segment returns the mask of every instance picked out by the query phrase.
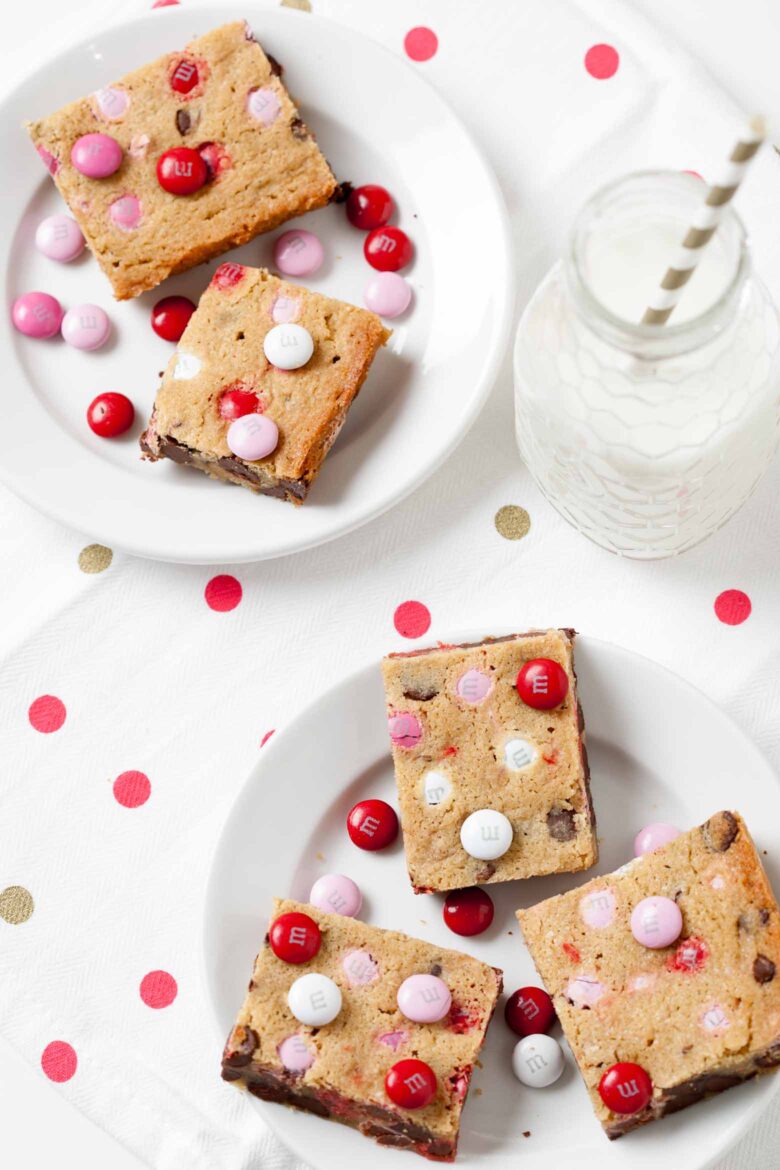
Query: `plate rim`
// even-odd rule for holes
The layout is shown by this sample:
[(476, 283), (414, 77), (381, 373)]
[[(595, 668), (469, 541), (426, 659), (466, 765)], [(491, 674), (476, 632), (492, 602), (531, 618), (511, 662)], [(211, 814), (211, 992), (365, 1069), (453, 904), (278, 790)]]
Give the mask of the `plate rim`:
[[(209, 944), (212, 925), (221, 902), (217, 892), (217, 875), (221, 868), (231, 827), (238, 820), (254, 789), (259, 787), (259, 776), (273, 765), (281, 742), (293, 737), (302, 723), (311, 716), (316, 707), (338, 690), (348, 690), (377, 670), (381, 659), (371, 657), (326, 687), (312, 700), (299, 709), (288, 723), (272, 737), (247, 773), (222, 824), (212, 854), (206, 880), (201, 920), (199, 961), (201, 978), (208, 1001), (212, 1032), (221, 1046), (226, 1038), (218, 1017), (218, 1005), (213, 966), (208, 959), (212, 951)], [(746, 750), (746, 767), (757, 766), (780, 789), (780, 778), (765, 755), (732, 715), (700, 688), (669, 667), (639, 652), (609, 640), (577, 632), (577, 640), (592, 645), (629, 660), (641, 660), (643, 666), (661, 678), (671, 678), (697, 701), (701, 702), (742, 741)], [(766, 1098), (753, 1101), (744, 1109), (724, 1145), (695, 1166), (695, 1170), (709, 1170), (725, 1157), (771, 1107), (780, 1094), (780, 1070), (770, 1081)], [(282, 1136), (273, 1119), (275, 1115), (269, 1104), (251, 1096), (252, 1106), (283, 1148), (308, 1165), (309, 1151), (289, 1142), (286, 1134)], [(485, 635), (476, 626), (456, 630), (440, 641), (456, 644), (519, 631), (511, 630), (504, 622), (497, 622), (493, 635)], [(312, 1164), (312, 1170), (318, 1170), (317, 1164)]]
[[(389, 493), (370, 507), (348, 518), (337, 519), (326, 529), (293, 541), (290, 546), (248, 551), (241, 547), (218, 551), (211, 548), (165, 550), (165, 529), (150, 549), (142, 531), (118, 534), (103, 522), (90, 523), (86, 515), (75, 517), (57, 506), (56, 495), (42, 501), (35, 492), (35, 476), (21, 477), (0, 461), (0, 480), (15, 496), (46, 517), (89, 538), (144, 559), (174, 564), (217, 565), (258, 563), (303, 552), (338, 539), (377, 519), (405, 500), (435, 474), (463, 441), (482, 411), (496, 383), (508, 350), (516, 310), (517, 282), (513, 260), (514, 248), (511, 224), (504, 195), (492, 165), (469, 128), (430, 80), (390, 47), (334, 18), (283, 7), (272, 8), (257, 0), (247, 0), (240, 10), (248, 19), (283, 20), (303, 21), (302, 28), (321, 26), (340, 36), (363, 44), (409, 75), (426, 91), (428, 99), (454, 123), (481, 170), (492, 204), (491, 216), (500, 242), (500, 280), (493, 281), (499, 313), (491, 351), (483, 358), (480, 377), (475, 380), (458, 429), (454, 429), (445, 443), (423, 462), (416, 476), (399, 489), (390, 486)], [(0, 96), (0, 119), (8, 118), (7, 111), (19, 92), (68, 56), (85, 53), (105, 36), (113, 36), (127, 29), (149, 27), (150, 12), (117, 21), (109, 21), (95, 33), (76, 36), (43, 57), (36, 56), (36, 68), (14, 78)], [(158, 23), (186, 25), (191, 13), (212, 11), (216, 27), (233, 19), (233, 4), (224, 9), (214, 0), (195, 0), (185, 8), (173, 4), (153, 14)], [(26, 392), (33, 393), (28, 379), (22, 374)]]

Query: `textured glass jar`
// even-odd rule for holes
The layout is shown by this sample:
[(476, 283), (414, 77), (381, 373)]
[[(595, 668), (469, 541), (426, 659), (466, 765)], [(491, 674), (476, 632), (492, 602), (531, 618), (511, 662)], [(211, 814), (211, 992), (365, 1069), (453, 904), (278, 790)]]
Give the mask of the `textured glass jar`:
[[(586, 259), (594, 239), (662, 215), (681, 237), (703, 195), (700, 182), (674, 172), (646, 172), (630, 175), (602, 189), (584, 206), (574, 225), (567, 257), (553, 268), (536, 291), (518, 326), (514, 357), (516, 432), (521, 454), (541, 491), (569, 522), (596, 543), (618, 554), (645, 559), (675, 555), (693, 546), (726, 522), (753, 491), (775, 452), (780, 432), (780, 335), (777, 312), (765, 288), (753, 273), (743, 225), (731, 209), (709, 247), (718, 249), (725, 278), (712, 303), (697, 316), (682, 321), (682, 310), (665, 326), (644, 326), (619, 318), (595, 297)], [(665, 253), (657, 257), (659, 281), (669, 259)]]

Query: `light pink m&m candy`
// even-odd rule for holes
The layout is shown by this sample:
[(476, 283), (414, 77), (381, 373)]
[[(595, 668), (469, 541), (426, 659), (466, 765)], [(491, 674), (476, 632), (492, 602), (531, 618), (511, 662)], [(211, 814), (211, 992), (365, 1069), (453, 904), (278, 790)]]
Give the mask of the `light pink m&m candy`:
[(477, 704), (486, 698), (493, 688), (493, 682), (491, 678), (477, 669), (468, 669), (458, 680), (456, 684), (456, 692), (460, 698), (470, 703)]
[(676, 839), (680, 834), (680, 830), (668, 823), (658, 822), (653, 822), (644, 827), (637, 835), (634, 842), (634, 853), (636, 857), (651, 853)]
[(397, 1001), (400, 1011), (410, 1020), (420, 1023), (431, 1023), (440, 1020), (449, 1012), (452, 998), (450, 990), (446, 983), (438, 977), (430, 974), (417, 974), (409, 977), (402, 982), (397, 993)]
[(269, 417), (255, 413), (251, 413), (242, 416), (232, 422), (226, 437), (227, 444), (231, 451), (241, 459), (251, 461), (263, 459), (272, 453), (277, 446), (279, 437), (277, 425)]
[(373, 276), (366, 285), (364, 289), (364, 302), (367, 308), (381, 316), (391, 319), (401, 315), (409, 306), (412, 296), (412, 290), (409, 284), (400, 274), (393, 272), (380, 272)]
[(49, 294), (37, 291), (32, 291), (17, 298), (12, 307), (12, 320), (15, 327), (26, 336), (38, 339), (50, 338), (59, 332), (63, 316), (63, 310), (58, 300)]
[(313, 274), (321, 267), (324, 259), (324, 248), (318, 237), (308, 231), (295, 229), (283, 233), (275, 242), (273, 254), (275, 266), (285, 275), (294, 276), (305, 276)]
[(351, 918), (357, 915), (362, 905), (362, 893), (356, 883), (347, 876), (339, 874), (326, 874), (319, 878), (312, 887), (309, 898), (310, 903), (325, 912), (337, 913)]
[(72, 217), (60, 213), (48, 217), (41, 221), (36, 230), (35, 243), (39, 251), (49, 259), (65, 263), (71, 261), (81, 254), (85, 246), (85, 240), (80, 228)]
[(103, 309), (93, 304), (83, 304), (67, 310), (62, 321), (61, 330), (64, 340), (75, 348), (83, 350), (95, 350), (103, 346), (108, 339), (111, 329), (110, 320)]
[(283, 1040), (277, 1047), (278, 1056), (286, 1070), (293, 1073), (303, 1073), (313, 1064), (317, 1053), (302, 1035), (292, 1035)]
[(115, 139), (102, 133), (91, 133), (78, 138), (71, 149), (71, 162), (79, 172), (89, 178), (100, 179), (113, 175), (121, 165), (124, 151)]
[(119, 197), (109, 205), (109, 216), (113, 224), (122, 231), (131, 231), (138, 227), (142, 218), (142, 210), (140, 200), (132, 194), (128, 194)]
[(674, 901), (665, 897), (654, 896), (642, 899), (631, 913), (631, 927), (632, 933), (637, 942), (646, 947), (653, 949), (663, 948), (670, 945), (678, 939), (681, 933), (683, 923), (681, 911)]

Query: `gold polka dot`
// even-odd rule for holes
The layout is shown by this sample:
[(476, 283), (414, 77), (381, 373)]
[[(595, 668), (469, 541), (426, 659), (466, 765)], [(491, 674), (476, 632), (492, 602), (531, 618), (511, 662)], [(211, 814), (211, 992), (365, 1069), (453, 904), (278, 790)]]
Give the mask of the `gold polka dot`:
[(310, 12), (312, 11), (312, 6), (309, 0), (281, 0), (281, 5), (287, 7), (303, 11)]
[(91, 544), (82, 549), (78, 558), (78, 566), (84, 573), (93, 574), (102, 572), (110, 566), (113, 556), (112, 550), (100, 544)]
[(19, 886), (9, 886), (0, 893), (0, 918), (12, 925), (22, 924), (30, 918), (34, 909), (34, 901), (31, 894), (26, 888)]
[(526, 536), (530, 530), (531, 522), (528, 512), (522, 507), (515, 505), (505, 505), (498, 510), (494, 519), (495, 526), (499, 534), (507, 540), (518, 540)]

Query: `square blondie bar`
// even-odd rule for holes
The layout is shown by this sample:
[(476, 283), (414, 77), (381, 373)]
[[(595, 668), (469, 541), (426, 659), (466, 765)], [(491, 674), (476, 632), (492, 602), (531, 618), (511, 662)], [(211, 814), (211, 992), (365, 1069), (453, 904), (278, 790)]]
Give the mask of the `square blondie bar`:
[[(574, 631), (553, 629), (462, 645), (447, 645), (386, 656), (382, 667), (405, 850), (411, 882), (416, 892), (430, 892), (587, 868), (598, 859), (581, 709), (577, 698), (573, 656)], [(538, 659), (557, 664), (568, 685), (563, 701), (551, 709), (534, 708), (521, 699), (516, 684), (521, 668)], [(500, 856), (485, 859), (469, 854), (463, 842), (464, 822), (482, 809), (498, 813), (511, 842)], [(490, 822), (477, 827), (486, 837), (499, 832)]]
[[(299, 287), (261, 270), (225, 263), (218, 268), (163, 375), (148, 428), (140, 439), (146, 459), (168, 458), (224, 480), (298, 504), (302, 503), (341, 427), (378, 351), (390, 335), (375, 314)], [(279, 443), (271, 455), (258, 461), (241, 459), (229, 449), (226, 438), (230, 422), (221, 409), (223, 395), (238, 390), (257, 396), (258, 409), (278, 426)], [(294, 322), (306, 329), (314, 342), (314, 354), (302, 369), (276, 370), (264, 355), (264, 340), (269, 331), (280, 322)]]
[[(303, 914), (315, 922), (322, 936), (318, 952), (306, 962), (293, 964), (276, 956), (268, 938), (256, 959), (248, 993), (223, 1051), (222, 1076), (263, 1099), (292, 1106), (351, 1126), (385, 1146), (411, 1150), (435, 1160), (450, 1161), (455, 1157), (462, 1110), (473, 1070), (502, 987), (501, 972), (466, 955), (290, 900), (275, 900), (271, 928), (285, 914)], [(341, 1008), (333, 1021), (317, 1028), (299, 1023), (288, 1005), (288, 993), (295, 980), (312, 972), (327, 976), (341, 989)], [(414, 1023), (398, 1009), (397, 993), (404, 980), (417, 974), (431, 974), (445, 982), (452, 996), (448, 1013), (436, 1023)], [(412, 1057), (427, 1064), (436, 1076), (436, 1095), (423, 1108), (403, 1109), (391, 1102), (384, 1082), (389, 1069), (397, 1063)]]
[[(120, 301), (157, 286), (165, 278), (244, 243), (295, 216), (327, 204), (338, 188), (335, 178), (282, 83), (279, 65), (265, 54), (244, 21), (224, 25), (90, 95), (28, 126), (30, 135)], [(184, 146), (200, 153), (208, 168), (209, 179), (197, 192), (183, 197), (164, 190), (157, 179), (156, 162), (165, 151)], [(106, 178), (89, 178), (72, 165), (71, 149), (79, 137), (99, 133), (113, 137), (124, 153), (119, 169)]]
[[(635, 859), (621, 869), (517, 914), (527, 945), (550, 995), (602, 1126), (610, 1139), (780, 1065), (780, 912), (748, 830), (737, 812), (723, 811), (654, 852)], [(653, 896), (673, 900), (682, 912), (682, 932), (671, 945), (657, 949), (641, 944), (632, 933), (631, 916), (638, 903)], [(626, 1112), (609, 1109), (598, 1090), (602, 1078), (618, 1061), (641, 1067), (650, 1080), (630, 1076), (620, 1090)], [(644, 1081), (648, 1101), (643, 1105), (637, 1079)]]

